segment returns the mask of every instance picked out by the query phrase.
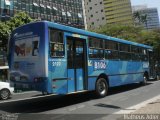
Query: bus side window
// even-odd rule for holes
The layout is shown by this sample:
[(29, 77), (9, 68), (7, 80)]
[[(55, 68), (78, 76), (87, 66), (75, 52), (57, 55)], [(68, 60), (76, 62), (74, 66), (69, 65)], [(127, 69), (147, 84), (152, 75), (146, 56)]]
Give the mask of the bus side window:
[(136, 46), (132, 45), (131, 47), (132, 59), (134, 61), (140, 61), (141, 59), (141, 55), (139, 54), (140, 48)]
[(126, 61), (127, 61), (132, 59), (130, 47), (130, 45), (122, 43), (119, 43), (120, 59)]
[(107, 40), (106, 42), (105, 40), (105, 57), (106, 59), (115, 60), (119, 60), (119, 55), (118, 46), (118, 42), (111, 41)]
[(64, 57), (64, 47), (63, 36), (63, 32), (55, 30), (50, 29), (50, 35), (49, 33), (50, 37), (50, 56), (53, 57)]
[(93, 59), (104, 59), (104, 52), (103, 43), (103, 39), (101, 39), (90, 37), (89, 40), (89, 57)]

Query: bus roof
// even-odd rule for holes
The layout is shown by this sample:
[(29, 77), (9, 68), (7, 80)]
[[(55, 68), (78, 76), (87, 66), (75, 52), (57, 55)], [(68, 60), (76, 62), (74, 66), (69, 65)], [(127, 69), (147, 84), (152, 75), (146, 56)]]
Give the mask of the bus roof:
[(150, 49), (152, 49), (152, 47), (150, 46), (138, 43), (125, 40), (109, 36), (101, 34), (95, 33), (96, 32), (91, 32), (84, 30), (76, 28), (63, 25), (51, 22), (45, 21), (48, 25), (50, 27), (51, 27), (62, 30), (70, 32), (77, 34), (81, 34), (82, 35), (94, 37), (104, 39), (106, 39), (118, 42), (129, 44), (138, 46), (143, 47)]
[[(35, 22), (27, 24), (26, 25), (38, 23), (43, 23), (48, 25), (48, 27), (54, 28), (65, 31), (73, 33), (82, 35), (87, 36), (99, 38), (104, 39), (110, 40), (123, 43), (137, 46), (142, 47), (149, 49), (153, 49), (153, 47), (146, 45), (138, 43), (125, 40), (109, 36), (101, 34), (100, 34), (93, 32), (88, 31), (81, 29), (76, 28), (67, 26), (52, 22), (46, 21), (38, 21), (40, 22)], [(20, 26), (19, 28), (21, 28)]]

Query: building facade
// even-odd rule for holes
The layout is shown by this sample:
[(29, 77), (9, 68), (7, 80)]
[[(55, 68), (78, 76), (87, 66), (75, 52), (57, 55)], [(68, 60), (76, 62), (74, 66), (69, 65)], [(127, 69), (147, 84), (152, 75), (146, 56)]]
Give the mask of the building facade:
[(11, 17), (16, 13), (22, 11), (24, 11), (31, 16), (31, 18), (37, 19), (40, 20), (45, 20), (52, 21), (54, 22), (79, 28), (84, 28), (84, 21), (82, 4), (82, 0), (1, 0), (0, 3), (0, 19), (3, 20), (9, 19), (9, 17)]
[(84, 0), (84, 6), (85, 10), (84, 8), (85, 12), (84, 14), (85, 16), (85, 23), (86, 23), (85, 25), (86, 29), (95, 29), (99, 27), (104, 25), (105, 23), (106, 25), (106, 18), (104, 9), (104, 5), (103, 0)]
[(113, 24), (117, 23), (126, 24), (133, 24), (133, 20), (132, 11), (131, 4), (130, 0), (104, 0), (104, 7), (105, 11), (106, 19), (107, 24)]
[[(138, 12), (140, 15), (141, 16), (146, 16), (146, 19), (144, 23), (141, 24), (145, 27), (143, 28), (150, 30), (151, 29), (155, 29), (160, 28), (160, 25), (158, 12), (157, 8), (151, 8), (143, 7), (142, 9), (142, 6), (140, 10), (138, 5), (137, 7), (135, 6), (134, 5), (133, 13), (134, 13)], [(137, 22), (136, 20), (135, 22)]]

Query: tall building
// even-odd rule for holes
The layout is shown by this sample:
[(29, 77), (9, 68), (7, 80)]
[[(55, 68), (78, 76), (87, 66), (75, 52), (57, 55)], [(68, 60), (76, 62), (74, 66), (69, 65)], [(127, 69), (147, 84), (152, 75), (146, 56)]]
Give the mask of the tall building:
[(107, 24), (113, 24), (117, 23), (128, 24), (133, 24), (133, 20), (132, 11), (131, 4), (130, 0), (104, 0), (104, 7), (105, 11), (106, 19)]
[[(133, 13), (138, 12), (139, 12), (140, 16), (145, 16), (146, 14), (146, 20), (144, 21), (147, 21), (143, 23), (144, 28), (149, 29), (153, 29), (160, 28), (160, 25), (158, 12), (157, 8), (153, 8), (141, 7), (141, 10), (140, 8), (139, 10), (140, 6), (135, 6), (131, 7), (135, 9), (133, 9)], [(137, 22), (136, 20), (135, 22)]]
[(79, 28), (84, 28), (84, 21), (82, 4), (82, 0), (0, 0), (0, 19), (2, 20), (6, 20), (13, 16), (16, 13), (20, 11), (24, 11), (29, 14), (32, 18), (43, 20), (54, 21), (54, 22), (63, 24)]
[(104, 5), (103, 0), (84, 0), (84, 6), (85, 10), (84, 8), (85, 12), (84, 14), (85, 18), (84, 16), (85, 20), (85, 25), (86, 29), (95, 29), (105, 24), (106, 24), (106, 18), (104, 9)]

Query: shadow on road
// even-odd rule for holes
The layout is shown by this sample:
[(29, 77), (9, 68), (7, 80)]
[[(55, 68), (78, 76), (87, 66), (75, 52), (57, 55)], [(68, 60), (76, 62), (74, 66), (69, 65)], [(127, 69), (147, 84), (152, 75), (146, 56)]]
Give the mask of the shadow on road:
[[(135, 89), (141, 87), (145, 87), (143, 86), (142, 85), (138, 83), (133, 83), (135, 84), (126, 85), (115, 87), (110, 88), (109, 93), (109, 95), (111, 95), (124, 92)], [(146, 84), (146, 86), (151, 84), (153, 83), (149, 82)]]
[[(56, 96), (56, 95), (44, 97), (31, 99), (29, 100), (24, 100), (12, 102), (0, 103), (0, 111), (3, 111), (11, 113), (36, 113), (43, 112), (60, 108), (64, 107), (81, 103), (95, 99), (96, 99), (94, 92), (86, 92), (88, 93), (75, 94), (63, 96)], [(109, 92), (109, 96), (112, 95), (119, 93), (120, 93), (135, 89), (140, 87), (140, 85), (138, 84), (130, 84), (132, 85), (128, 85), (117, 87), (111, 88)], [(148, 85), (151, 84), (150, 82)], [(112, 107), (114, 107), (113, 105)]]

